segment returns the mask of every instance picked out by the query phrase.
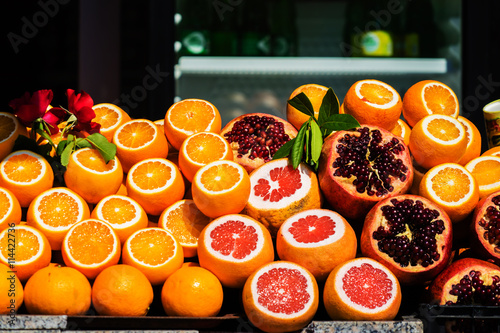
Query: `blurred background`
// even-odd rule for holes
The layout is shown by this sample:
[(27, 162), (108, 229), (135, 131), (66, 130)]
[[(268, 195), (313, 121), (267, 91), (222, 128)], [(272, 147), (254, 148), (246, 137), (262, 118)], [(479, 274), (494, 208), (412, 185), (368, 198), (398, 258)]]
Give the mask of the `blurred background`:
[(383, 81), (393, 86), (402, 95), (414, 83), (424, 79), (434, 79), (446, 83), (456, 92), (461, 104), (461, 114), (471, 119), (484, 134), (482, 107), (490, 101), (500, 98), (500, 31), (497, 17), (500, 12), (500, 2), (495, 0), (243, 0), (149, 0), (143, 1), (121, 0), (34, 0), (7, 2), (2, 13), (3, 47), (1, 104), (3, 110), (8, 110), (8, 102), (24, 93), (42, 89), (52, 89), (55, 95), (53, 104), (66, 106), (65, 89), (84, 90), (91, 95), (95, 103), (108, 102), (121, 106), (134, 118), (162, 119), (170, 105), (181, 98), (202, 98), (210, 101), (220, 110), (224, 123), (242, 113), (265, 112), (283, 117), (287, 99), (295, 88), (307, 82), (331, 86), (341, 102), (349, 87), (357, 80), (371, 78)]

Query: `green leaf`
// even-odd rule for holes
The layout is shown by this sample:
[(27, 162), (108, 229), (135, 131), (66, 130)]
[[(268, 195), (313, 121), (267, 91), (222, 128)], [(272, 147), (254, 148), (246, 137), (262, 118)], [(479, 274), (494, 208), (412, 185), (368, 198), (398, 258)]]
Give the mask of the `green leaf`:
[(71, 155), (74, 150), (75, 145), (75, 141), (71, 140), (67, 140), (67, 143), (62, 152), (60, 155), (61, 164), (64, 166), (67, 166)]
[(93, 148), (92, 144), (85, 138), (78, 138), (75, 143), (77, 148), (77, 149), (86, 148)]
[(102, 134), (98, 133), (94, 133), (86, 137), (86, 139), (97, 149), (98, 149), (105, 161), (107, 163), (115, 157), (116, 153), (116, 145), (112, 143), (109, 142)]
[(311, 141), (309, 147), (311, 151), (311, 160), (315, 165), (318, 163), (322, 148), (323, 142), (323, 138), (321, 130), (318, 124), (314, 121), (312, 121), (311, 124)]
[(289, 104), (294, 107), (301, 112), (312, 117), (314, 117), (314, 110), (312, 105), (308, 97), (302, 92), (295, 96), (290, 100), (288, 100), (288, 104)]
[(305, 135), (310, 123), (311, 119), (310, 119), (304, 123), (301, 127), (298, 132), (291, 150), (291, 154), (290, 156), (293, 168), (296, 169), (298, 166), (302, 161), (304, 150), (305, 139)]
[(339, 112), (339, 102), (337, 97), (332, 88), (329, 88), (322, 101), (322, 103), (320, 107), (318, 118), (319, 124), (321, 127), (321, 124), (327, 120), (331, 115), (338, 114)]
[(359, 122), (351, 115), (347, 114), (334, 114), (329, 117), (321, 124), (321, 128), (329, 131), (325, 136), (329, 135), (332, 131), (347, 130), (358, 127), (360, 126)]
[(289, 140), (278, 149), (273, 156), (273, 160), (276, 159), (287, 157), (289, 156), (291, 150), (295, 140), (295, 138), (294, 138), (290, 140)]

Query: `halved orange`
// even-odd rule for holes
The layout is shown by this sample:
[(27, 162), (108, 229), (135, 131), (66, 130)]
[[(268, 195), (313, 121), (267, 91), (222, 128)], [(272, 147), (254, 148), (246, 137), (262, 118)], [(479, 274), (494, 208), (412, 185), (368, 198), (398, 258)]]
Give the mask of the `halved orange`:
[(479, 195), (480, 199), (484, 198), (492, 193), (500, 190), (500, 157), (495, 156), (491, 155), (485, 155), (473, 159), (464, 166), (472, 175), (476, 180), (479, 186)]
[[(315, 117), (318, 118), (319, 114), (319, 110), (325, 95), (329, 88), (318, 84), (310, 84), (305, 84), (298, 87), (293, 91), (288, 99), (290, 100), (299, 94), (304, 93), (308, 98), (312, 105), (314, 112)], [(298, 110), (294, 107), (287, 103), (286, 110), (286, 120), (292, 124), (298, 131), (303, 123), (307, 121), (311, 117)]]
[(42, 232), (30, 226), (20, 224), (4, 230), (0, 233), (0, 262), (9, 266), (11, 270), (16, 272), (17, 276), (21, 282), (25, 282), (38, 270), (49, 265), (51, 260), (52, 254), (51, 248), (49, 242)]
[(65, 187), (56, 187), (45, 191), (38, 195), (32, 202), (28, 208), (27, 215), (27, 224), (32, 226), (43, 232), (49, 241), (53, 250), (60, 250), (63, 239), (68, 230), (75, 224), (90, 217), (89, 207), (86, 201), (75, 192)]
[(178, 158), (179, 168), (188, 181), (192, 182), (195, 173), (202, 167), (210, 162), (218, 160), (233, 160), (233, 152), (230, 145), (226, 139), (219, 134), (210, 132), (198, 132), (185, 139), (180, 148)]
[(389, 131), (393, 129), (401, 115), (402, 101), (398, 92), (390, 85), (384, 82), (377, 80), (361, 80), (354, 83), (349, 89), (344, 98), (344, 113), (352, 115), (358, 122), (362, 124), (379, 126)]
[(11, 153), (15, 142), (17, 138), (20, 134), (26, 134), (26, 128), (19, 121), (16, 116), (11, 113), (5, 112), (0, 112), (0, 161), (4, 159), (7, 155)]
[(186, 258), (194, 257), (197, 255), (198, 239), (202, 229), (212, 220), (208, 216), (204, 215), (197, 207), (192, 199), (183, 199), (178, 201), (163, 211), (158, 221), (158, 226), (167, 230), (178, 240), (183, 249), (183, 253)]
[(174, 163), (164, 158), (149, 158), (141, 161), (135, 164), (127, 174), (126, 185), (128, 196), (137, 201), (149, 215), (159, 215), (170, 205), (183, 198), (185, 191), (185, 185), (180, 171)]
[(116, 155), (122, 164), (124, 172), (128, 172), (134, 164), (148, 158), (166, 158), (168, 154), (168, 145), (166, 137), (160, 131), (159, 127), (149, 120), (145, 119), (134, 119), (122, 124), (114, 133), (113, 140), (117, 147)]
[(409, 142), (409, 148), (416, 162), (425, 169), (429, 169), (437, 165), (444, 163), (456, 163), (461, 159), (465, 152), (467, 147), (467, 138), (465, 128), (456, 118), (447, 115), (433, 114), (425, 117), (416, 123), (411, 132)]
[(147, 227), (148, 223), (148, 216), (144, 209), (133, 199), (124, 195), (113, 194), (105, 197), (98, 202), (92, 211), (91, 218), (99, 219), (106, 222), (111, 225), (116, 232), (122, 245), (132, 233), (140, 229)]
[(417, 122), (427, 115), (436, 114), (446, 115), (457, 118), (459, 114), (459, 102), (456, 95), (452, 89), (444, 83), (434, 80), (424, 80), (416, 83), (409, 88), (404, 95), (403, 100), (403, 116), (410, 127), (414, 127)]
[(113, 138), (114, 133), (118, 128), (120, 126), (131, 119), (127, 112), (126, 112), (118, 106), (110, 103), (101, 103), (95, 105), (92, 107), (95, 113), (95, 117), (93, 121), (101, 125), (100, 129), (100, 133), (103, 135), (111, 142)]
[(18, 200), (12, 192), (4, 188), (0, 187), (0, 231), (7, 228), (20, 223), (22, 218), (22, 214), (21, 207)]
[(71, 155), (64, 176), (66, 186), (74, 191), (84, 198), (88, 203), (95, 204), (103, 198), (117, 192), (121, 185), (124, 177), (122, 167), (118, 156), (106, 163), (104, 159), (98, 150), (94, 148), (84, 148), (75, 151)]
[(45, 158), (40, 155), (28, 150), (18, 150), (5, 157), (0, 163), (0, 186), (9, 189), (16, 197), (19, 201), (21, 207), (28, 207), (32, 200), (39, 194), (53, 186), (54, 176), (53, 170)]
[(152, 227), (153, 228), (145, 228), (137, 231), (132, 234), (123, 245), (122, 258), (122, 262), (135, 267), (144, 273), (153, 286), (163, 284), (170, 275), (182, 266), (184, 259), (182, 247), (172, 234), (165, 229)]
[(409, 139), (411, 131), (411, 129), (407, 123), (403, 120), (402, 119), (398, 119), (398, 120), (395, 127), (391, 130), (391, 133), (402, 138), (404, 142), (407, 146), (409, 143)]
[(454, 223), (463, 221), (473, 211), (479, 200), (479, 189), (478, 184), (471, 173), (464, 167), (456, 163), (444, 163), (430, 169), (423, 177), (419, 186), (419, 194), (434, 202), (443, 209)]
[(464, 165), (474, 158), (481, 156), (481, 149), (482, 145), (481, 134), (475, 124), (468, 119), (464, 117), (459, 115), (457, 119), (464, 127), (466, 133), (467, 141), (467, 145), (466, 150), (464, 154), (458, 162), (458, 164)]
[(179, 150), (182, 143), (189, 135), (199, 132), (208, 131), (218, 133), (221, 131), (221, 117), (219, 111), (213, 104), (208, 101), (200, 99), (184, 99), (173, 104), (167, 111), (165, 115), (164, 126), (165, 133), (169, 143), (176, 149)]
[(121, 253), (121, 244), (117, 234), (109, 224), (103, 221), (96, 219), (87, 219), (77, 223), (71, 227), (65, 236), (62, 244), (61, 253), (65, 264), (78, 270), (82, 273), (89, 279), (94, 279), (101, 271), (110, 266), (118, 264)]
[(244, 168), (239, 164), (231, 160), (221, 160), (208, 163), (195, 174), (191, 188), (193, 200), (198, 208), (206, 215), (213, 218), (228, 214), (241, 212), (245, 206), (250, 195), (250, 179), (248, 174)]
[(498, 147), (494, 147), (487, 150), (483, 153), (482, 152), (481, 156), (495, 156), (500, 157), (500, 146), (496, 146)]

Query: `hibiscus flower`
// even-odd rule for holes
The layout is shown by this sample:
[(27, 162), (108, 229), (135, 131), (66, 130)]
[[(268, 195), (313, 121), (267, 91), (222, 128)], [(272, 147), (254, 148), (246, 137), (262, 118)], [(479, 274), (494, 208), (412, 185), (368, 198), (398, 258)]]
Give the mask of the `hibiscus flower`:
[(68, 108), (69, 112), (73, 114), (76, 118), (76, 124), (73, 128), (73, 130), (78, 131), (82, 131), (86, 132), (90, 134), (95, 133), (99, 133), (100, 129), (100, 124), (92, 121), (96, 117), (94, 110), (92, 109), (93, 105), (93, 101), (89, 94), (82, 90), (82, 94), (75, 94), (75, 91), (71, 89), (67, 89), (68, 104)]

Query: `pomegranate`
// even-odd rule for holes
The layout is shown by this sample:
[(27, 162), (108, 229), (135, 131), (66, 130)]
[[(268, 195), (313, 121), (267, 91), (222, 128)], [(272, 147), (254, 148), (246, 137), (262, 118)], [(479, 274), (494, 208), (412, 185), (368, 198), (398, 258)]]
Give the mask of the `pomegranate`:
[(271, 160), (276, 151), (284, 144), (297, 136), (297, 131), (293, 125), (279, 117), (268, 114), (260, 113), (250, 113), (238, 117), (232, 120), (222, 129), (220, 134), (229, 142), (233, 151), (234, 161), (243, 166), (249, 173), (259, 166)]
[(397, 277), (402, 285), (422, 284), (433, 279), (438, 274), (449, 264), (452, 251), (452, 224), (447, 214), (438, 206), (426, 198), (416, 195), (406, 194), (384, 199), (375, 205), (366, 216), (360, 239), (361, 250), (362, 254), (380, 262), (389, 268)]
[(471, 249), (481, 258), (486, 260), (490, 260), (500, 266), (500, 191), (497, 191), (482, 199), (477, 205), (474, 211), (473, 216), (471, 245)]
[(320, 187), (327, 201), (333, 209), (348, 219), (361, 220), (375, 204), (385, 198), (405, 193), (410, 189), (413, 179), (413, 169), (409, 150), (402, 139), (377, 126), (364, 125), (353, 130), (345, 130), (336, 132), (325, 139), (320, 158), (318, 172), (320, 183)]
[(455, 261), (442, 271), (433, 281), (429, 289), (430, 295), (433, 301), (437, 302), (441, 305), (469, 305), (500, 306), (500, 267), (492, 263), (475, 258), (464, 258)]

